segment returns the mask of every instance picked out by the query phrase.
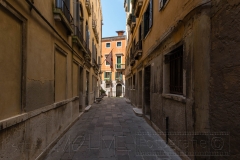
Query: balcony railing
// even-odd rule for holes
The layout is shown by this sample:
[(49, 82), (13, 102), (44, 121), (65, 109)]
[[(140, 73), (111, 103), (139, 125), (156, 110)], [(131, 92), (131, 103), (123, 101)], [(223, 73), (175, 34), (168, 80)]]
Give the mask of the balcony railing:
[(86, 0), (85, 3), (87, 11), (89, 16), (91, 16), (91, 4), (89, 0)]
[(99, 39), (99, 38), (97, 30), (98, 26), (97, 25), (97, 19), (95, 13), (94, 13), (92, 17), (92, 26), (95, 37), (98, 43)]
[(55, 0), (55, 4), (56, 6), (55, 7), (59, 9), (61, 9), (61, 10), (63, 14), (71, 25), (73, 22), (73, 18), (67, 5), (65, 1), (66, 0)]
[(134, 57), (137, 61), (139, 58), (142, 54), (142, 40), (140, 40), (135, 44), (134, 49), (134, 53), (133, 51), (134, 55)]
[(91, 58), (91, 51), (90, 51), (88, 46), (85, 40), (84, 40), (82, 32), (81, 32), (77, 26), (72, 25), (74, 29), (74, 31), (73, 42), (77, 42), (79, 45), (83, 50), (86, 54), (85, 55), (85, 56), (90, 62)]
[(135, 62), (134, 53), (131, 48), (130, 53), (130, 66), (134, 66)]
[(130, 27), (132, 33), (136, 25), (136, 18), (134, 14), (130, 14), (127, 21), (127, 23)]
[(125, 64), (116, 64), (116, 69), (125, 69)]

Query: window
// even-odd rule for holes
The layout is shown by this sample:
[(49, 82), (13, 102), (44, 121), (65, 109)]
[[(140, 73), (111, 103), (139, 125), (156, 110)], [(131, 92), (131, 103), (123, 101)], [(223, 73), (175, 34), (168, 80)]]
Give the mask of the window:
[(149, 4), (146, 11), (143, 16), (145, 17), (143, 17), (144, 21), (143, 20), (144, 24), (144, 32), (143, 30), (144, 34), (144, 36), (145, 38), (147, 34), (152, 26), (153, 22), (153, 0), (150, 0)]
[[(107, 62), (104, 64), (109, 66), (111, 64), (106, 60), (104, 61)], [(105, 55), (105, 57), (107, 60), (108, 55)]]
[(135, 89), (135, 79), (136, 81), (135, 77), (135, 73), (133, 76), (133, 89)]
[(115, 80), (120, 80), (118, 81), (122, 80), (122, 73), (120, 72), (115, 72)]
[(177, 94), (183, 94), (183, 47), (181, 46), (173, 51), (169, 56), (170, 66), (170, 93)]
[(104, 80), (111, 80), (111, 72), (104, 72)]
[(122, 43), (121, 42), (117, 42), (117, 47), (121, 47), (122, 45)]
[(111, 44), (110, 46), (110, 43), (106, 43), (106, 48), (110, 48)]
[(121, 67), (121, 56), (117, 56), (117, 63), (116, 67), (117, 69), (121, 69), (122, 65)]

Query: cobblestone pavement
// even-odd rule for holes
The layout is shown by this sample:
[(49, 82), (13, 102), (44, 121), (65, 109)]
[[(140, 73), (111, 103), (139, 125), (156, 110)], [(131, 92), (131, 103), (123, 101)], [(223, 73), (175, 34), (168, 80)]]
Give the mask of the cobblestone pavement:
[(135, 115), (130, 104), (126, 103), (125, 98), (105, 98), (98, 104), (94, 104), (90, 110), (82, 115), (79, 119), (66, 133), (58, 142), (49, 153), (46, 158), (48, 160), (73, 160), (95, 160), (100, 159), (113, 160), (117, 159), (122, 160), (151, 160), (160, 159), (165, 160), (180, 159), (173, 151), (147, 123), (143, 118)]

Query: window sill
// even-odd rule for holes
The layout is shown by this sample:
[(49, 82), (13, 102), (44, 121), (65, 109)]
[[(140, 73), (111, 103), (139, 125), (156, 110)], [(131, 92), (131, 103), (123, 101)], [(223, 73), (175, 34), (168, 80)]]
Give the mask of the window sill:
[(163, 97), (167, 99), (170, 99), (184, 103), (186, 103), (186, 97), (182, 96), (183, 95), (169, 94), (162, 94), (162, 98)]

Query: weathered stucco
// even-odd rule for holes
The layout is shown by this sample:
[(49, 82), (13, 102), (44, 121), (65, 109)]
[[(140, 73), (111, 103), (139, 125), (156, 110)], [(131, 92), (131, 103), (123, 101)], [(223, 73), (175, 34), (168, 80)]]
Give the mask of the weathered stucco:
[(210, 126), (211, 132), (229, 132), (229, 136), (224, 139), (225, 142), (229, 142), (229, 146), (224, 146), (229, 148), (231, 157), (225, 157), (225, 159), (240, 159), (240, 151), (239, 147), (240, 135), (239, 136), (240, 130), (239, 122), (240, 118), (240, 106), (239, 99), (240, 95), (239, 91), (240, 85), (240, 60), (240, 50), (239, 46), (240, 38), (239, 23), (240, 16), (239, 12), (240, 8), (240, 2), (237, 0), (224, 0), (220, 1), (214, 0), (212, 2), (213, 7), (212, 10), (212, 16), (211, 51), (210, 56), (211, 62), (210, 69), (211, 67), (210, 84)]
[[(22, 46), (23, 44), (22, 39), (23, 33), (21, 21), (17, 19), (14, 15), (6, 10), (1, 6), (0, 7), (1, 22), (0, 29), (0, 54), (1, 52), (0, 61), (0, 74), (1, 72), (0, 81), (0, 104), (1, 108), (0, 113), (0, 120), (16, 115), (21, 113), (22, 107), (22, 96), (21, 92), (22, 88), (22, 68), (23, 50)], [(7, 47), (1, 47), (5, 45)], [(12, 32), (14, 29), (14, 33)]]

